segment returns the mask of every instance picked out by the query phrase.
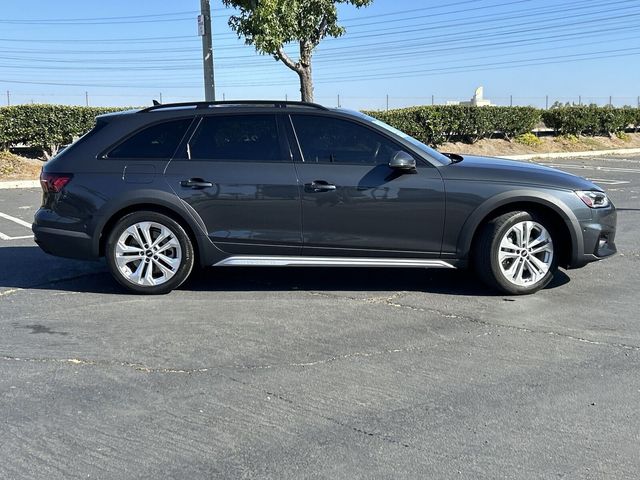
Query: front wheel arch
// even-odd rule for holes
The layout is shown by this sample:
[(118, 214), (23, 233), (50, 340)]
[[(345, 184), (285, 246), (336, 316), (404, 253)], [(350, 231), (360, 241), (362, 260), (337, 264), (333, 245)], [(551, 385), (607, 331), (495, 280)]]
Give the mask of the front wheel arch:
[(566, 267), (575, 263), (583, 254), (583, 244), (581, 227), (576, 217), (566, 205), (557, 202), (551, 195), (538, 195), (522, 194), (516, 196), (506, 195), (502, 198), (497, 197), (489, 200), (476, 209), (466, 221), (458, 240), (457, 255), (468, 264), (476, 241), (484, 226), (493, 219), (505, 213), (512, 211), (528, 211), (546, 216), (551, 219), (561, 235), (571, 241), (561, 244), (560, 257), (560, 265)]

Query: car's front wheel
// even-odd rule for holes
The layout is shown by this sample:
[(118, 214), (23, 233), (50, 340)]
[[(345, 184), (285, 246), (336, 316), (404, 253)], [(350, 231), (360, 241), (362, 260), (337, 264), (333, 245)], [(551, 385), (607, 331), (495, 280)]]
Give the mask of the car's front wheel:
[(180, 224), (168, 216), (156, 212), (140, 211), (125, 215), (112, 229), (107, 240), (105, 251), (109, 268), (115, 279), (126, 288), (137, 293), (152, 294), (160, 294), (167, 293), (181, 285), (188, 277), (194, 265), (194, 251), (190, 238)]
[(485, 283), (503, 292), (511, 294), (531, 294), (543, 288), (552, 280), (558, 265), (558, 239), (552, 224), (544, 216), (524, 211), (515, 211), (506, 213), (491, 220), (484, 226), (475, 245), (474, 258), (476, 270)]

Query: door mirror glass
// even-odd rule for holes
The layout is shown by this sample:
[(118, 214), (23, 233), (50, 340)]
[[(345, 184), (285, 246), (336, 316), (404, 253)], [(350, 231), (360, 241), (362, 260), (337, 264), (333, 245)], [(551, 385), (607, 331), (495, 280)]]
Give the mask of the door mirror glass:
[(408, 153), (402, 150), (395, 153), (391, 159), (389, 163), (389, 167), (394, 169), (407, 170), (414, 170), (416, 167), (416, 161), (414, 157)]

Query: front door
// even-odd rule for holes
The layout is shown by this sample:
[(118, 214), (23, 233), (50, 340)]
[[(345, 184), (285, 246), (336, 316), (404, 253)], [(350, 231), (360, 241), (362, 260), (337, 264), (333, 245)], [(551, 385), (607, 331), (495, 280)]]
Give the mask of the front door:
[(418, 158), (416, 171), (403, 171), (389, 168), (389, 160), (403, 147), (388, 137), (358, 122), (319, 115), (295, 114), (291, 118), (302, 160), (296, 164), (302, 192), (303, 236), (303, 255), (436, 257), (440, 254), (444, 223), (445, 199), (443, 182), (437, 168)]
[(272, 114), (216, 114), (202, 117), (198, 125), (165, 171), (166, 179), (175, 193), (195, 210), (205, 223), (209, 236), (219, 249), (230, 253), (297, 255), (301, 249), (301, 214), (300, 195), (295, 170), (288, 147), (279, 133), (278, 119)]

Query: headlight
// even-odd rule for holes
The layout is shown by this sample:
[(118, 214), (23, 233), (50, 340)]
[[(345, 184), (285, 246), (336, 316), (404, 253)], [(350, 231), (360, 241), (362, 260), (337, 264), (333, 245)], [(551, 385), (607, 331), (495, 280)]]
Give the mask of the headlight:
[(602, 192), (596, 191), (577, 191), (575, 192), (586, 205), (591, 208), (604, 208), (609, 206), (610, 202), (606, 194)]

